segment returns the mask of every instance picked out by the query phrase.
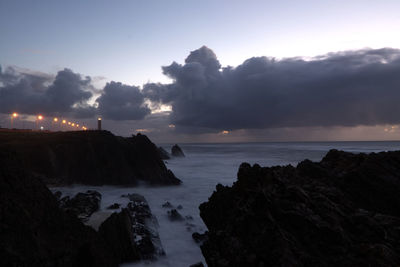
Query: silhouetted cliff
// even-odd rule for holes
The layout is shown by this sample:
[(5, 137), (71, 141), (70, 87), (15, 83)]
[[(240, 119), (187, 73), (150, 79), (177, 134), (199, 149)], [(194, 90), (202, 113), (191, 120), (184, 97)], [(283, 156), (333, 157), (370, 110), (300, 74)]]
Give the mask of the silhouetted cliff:
[(208, 201), (200, 206), (200, 214), (209, 230), (201, 249), (209, 266), (400, 266), (400, 151), (368, 154), (355, 154), (331, 150), (320, 163), (316, 163), (306, 160), (298, 164), (296, 168), (291, 166), (263, 168), (258, 165), (251, 166), (245, 162), (241, 165), (238, 174), (238, 180), (230, 187), (219, 185)]
[(96, 185), (111, 184), (118, 185), (134, 185), (141, 181), (153, 184), (168, 185), (179, 184), (180, 180), (176, 178), (172, 172), (168, 170), (159, 155), (157, 147), (144, 135), (139, 134), (128, 138), (118, 137), (107, 131), (81, 131), (77, 132), (0, 132), (0, 150), (7, 149), (15, 151), (22, 160), (21, 166), (34, 175), (41, 178), (45, 183), (53, 185), (62, 185), (76, 183)]

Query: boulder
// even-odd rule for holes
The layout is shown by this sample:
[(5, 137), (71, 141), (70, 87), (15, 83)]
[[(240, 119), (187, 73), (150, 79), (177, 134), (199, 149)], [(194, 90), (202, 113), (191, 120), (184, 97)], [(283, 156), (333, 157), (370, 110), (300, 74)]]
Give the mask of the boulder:
[(176, 144), (171, 148), (171, 155), (175, 157), (185, 157), (185, 156), (181, 148)]
[(201, 249), (208, 266), (400, 266), (400, 151), (365, 154), (355, 154), (332, 150), (319, 162), (304, 161), (295, 166), (262, 167), (245, 163), (240, 166), (237, 180), (231, 187), (218, 185), (207, 203), (200, 204), (200, 215), (209, 230)]
[(172, 221), (183, 221), (184, 219), (182, 215), (175, 209), (170, 209), (172, 210), (167, 211), (168, 218)]
[(61, 208), (68, 213), (71, 213), (77, 217), (83, 222), (87, 222), (93, 213), (99, 210), (101, 198), (101, 194), (98, 192), (93, 190), (89, 190), (85, 193), (80, 193), (76, 194), (73, 198), (65, 197), (60, 200), (60, 208)]
[(107, 209), (119, 209), (121, 205), (122, 204), (116, 203), (113, 204), (107, 207)]

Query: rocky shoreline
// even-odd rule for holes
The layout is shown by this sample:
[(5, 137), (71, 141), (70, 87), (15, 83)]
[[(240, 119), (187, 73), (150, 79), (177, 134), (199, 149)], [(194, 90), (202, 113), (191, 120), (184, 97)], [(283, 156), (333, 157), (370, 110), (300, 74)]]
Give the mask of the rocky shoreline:
[(365, 154), (354, 154), (335, 150), (331, 150), (320, 162), (303, 161), (296, 167), (289, 166), (265, 167), (244, 163), (240, 166), (237, 180), (231, 187), (218, 185), (209, 200), (200, 206), (200, 215), (208, 228), (208, 232), (203, 236), (195, 236), (202, 239), (202, 252), (209, 266), (400, 266), (400, 151)]

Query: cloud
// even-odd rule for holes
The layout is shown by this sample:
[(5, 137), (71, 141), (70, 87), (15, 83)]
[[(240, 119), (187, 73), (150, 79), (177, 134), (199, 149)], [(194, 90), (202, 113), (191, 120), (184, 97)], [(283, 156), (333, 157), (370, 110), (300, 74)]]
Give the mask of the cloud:
[(3, 71), (0, 68), (0, 113), (9, 113), (13, 111), (17, 111), (21, 113), (32, 114), (40, 113), (55, 114), (77, 112), (76, 106), (82, 105), (86, 105), (86, 101), (93, 95), (89, 91), (91, 81), (89, 77), (82, 78), (79, 74), (73, 72), (69, 69), (60, 70), (55, 77), (36, 72), (23, 71), (10, 67)]
[(164, 73), (174, 80), (171, 84), (147, 84), (143, 86), (143, 94), (152, 101), (172, 105), (170, 121), (181, 129), (195, 128), (204, 131), (218, 131), (242, 129), (262, 129), (286, 127), (350, 126), (392, 124), (400, 123), (400, 106), (398, 102), (400, 98), (400, 50), (387, 48), (381, 49), (367, 49), (328, 54), (307, 60), (300, 58), (289, 58), (278, 60), (273, 58), (261, 57), (250, 58), (235, 68), (231, 67), (222, 68), (216, 56), (211, 49), (204, 46), (190, 53), (183, 65), (174, 62), (170, 65), (162, 68)]
[(95, 101), (98, 103), (98, 111), (104, 118), (114, 120), (139, 120), (143, 119), (146, 115), (150, 114), (151, 110), (148, 107), (144, 102), (144, 97), (138, 87), (133, 86), (125, 85), (121, 83), (112, 81), (105, 86), (101, 96)]

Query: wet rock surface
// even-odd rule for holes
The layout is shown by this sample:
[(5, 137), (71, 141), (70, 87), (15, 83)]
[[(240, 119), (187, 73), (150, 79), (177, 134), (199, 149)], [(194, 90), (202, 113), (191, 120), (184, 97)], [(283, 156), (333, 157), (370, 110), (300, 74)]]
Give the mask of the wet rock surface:
[(185, 157), (185, 156), (181, 148), (176, 144), (171, 148), (171, 155), (175, 157)]
[(317, 163), (306, 160), (298, 164), (296, 168), (291, 166), (263, 168), (258, 165), (251, 166), (245, 162), (240, 166), (237, 180), (232, 187), (217, 185), (216, 190), (206, 203), (200, 204), (200, 215), (209, 230), (201, 249), (208, 266), (400, 266), (400, 152), (387, 152), (367, 154), (354, 154), (335, 150), (331, 150), (321, 161)]
[(155, 259), (159, 256), (165, 255), (158, 232), (158, 223), (156, 218), (151, 212), (150, 208), (145, 198), (138, 194), (129, 194), (124, 197), (128, 197), (130, 201), (125, 208), (123, 208), (121, 212), (112, 214), (107, 220), (103, 222), (99, 229), (99, 233), (104, 237), (107, 242), (112, 248), (113, 253), (120, 259), (126, 261), (149, 260)]
[(65, 212), (73, 214), (83, 222), (87, 222), (93, 213), (99, 210), (100, 206), (101, 198), (101, 194), (98, 192), (93, 190), (89, 190), (84, 193), (78, 193), (72, 198), (67, 196), (60, 199), (59, 204), (60, 202), (60, 208), (64, 210)]
[(41, 180), (27, 172), (21, 167), (21, 159), (14, 153), (0, 150), (0, 266), (58, 266), (62, 267), (71, 266), (117, 266), (118, 262), (114, 259), (102, 238), (91, 228), (82, 224), (76, 217), (67, 214), (59, 208), (56, 197), (51, 193)]
[(176, 185), (182, 183), (171, 171), (167, 169), (159, 154), (158, 148), (144, 135), (138, 134), (128, 138), (116, 136), (107, 131), (77, 131), (75, 132), (0, 132), (0, 150), (9, 149), (15, 151), (21, 159), (21, 167), (42, 180), (49, 185), (67, 185), (77, 183), (91, 185), (136, 185), (140, 182), (145, 182), (154, 185)]

